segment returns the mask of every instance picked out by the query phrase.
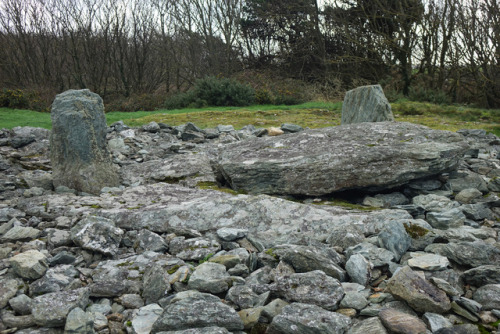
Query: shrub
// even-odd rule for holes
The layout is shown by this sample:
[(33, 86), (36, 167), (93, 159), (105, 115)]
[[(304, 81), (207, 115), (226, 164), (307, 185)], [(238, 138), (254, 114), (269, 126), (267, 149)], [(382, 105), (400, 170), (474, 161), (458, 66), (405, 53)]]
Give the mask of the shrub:
[(106, 98), (105, 104), (105, 108), (106, 112), (113, 111), (133, 112), (138, 111), (153, 111), (161, 108), (163, 104), (163, 96), (156, 94), (141, 94), (139, 95), (133, 95), (127, 98), (121, 98), (113, 96)]
[(167, 99), (164, 105), (167, 109), (176, 109), (188, 107), (223, 106), (246, 106), (255, 103), (255, 90), (248, 85), (242, 84), (235, 80), (224, 78), (207, 77), (196, 81), (193, 89), (185, 93), (178, 94)]
[(258, 104), (262, 105), (269, 104), (273, 104), (274, 102), (274, 100), (272, 94), (269, 90), (265, 89), (257, 89), (255, 93), (255, 102)]
[(274, 104), (278, 105), (283, 104), (297, 104), (309, 101), (313, 98), (315, 87), (312, 85), (302, 81), (294, 79), (282, 77), (273, 72), (249, 71), (251, 70), (238, 73), (238, 79), (242, 81), (247, 82), (256, 89), (256, 93), (255, 102), (261, 104)]
[(0, 107), (3, 107), (15, 109), (27, 109), (44, 112), (48, 112), (49, 110), (50, 103), (44, 101), (41, 97), (39, 92), (32, 91), (28, 91), (17, 89), (4, 89), (0, 93)]
[(429, 102), (437, 104), (450, 104), (451, 100), (449, 96), (443, 91), (439, 90), (428, 89), (421, 87), (411, 87), (408, 98), (413, 101), (425, 102)]

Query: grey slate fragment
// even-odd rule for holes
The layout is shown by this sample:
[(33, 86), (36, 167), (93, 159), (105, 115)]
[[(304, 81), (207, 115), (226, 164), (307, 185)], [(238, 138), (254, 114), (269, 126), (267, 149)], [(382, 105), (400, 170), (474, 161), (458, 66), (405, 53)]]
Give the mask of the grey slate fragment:
[(351, 324), (351, 320), (346, 316), (325, 310), (318, 306), (299, 303), (294, 303), (284, 307), (281, 314), (275, 317), (268, 329), (267, 334), (334, 334), (346, 332)]
[(172, 329), (181, 330), (192, 328), (199, 328), (216, 326), (225, 328), (230, 331), (239, 330), (243, 329), (243, 323), (234, 309), (222, 303), (218, 297), (203, 293), (193, 293), (192, 295), (178, 300), (172, 300), (170, 305), (166, 306), (162, 314), (154, 324), (151, 333), (156, 333)]
[(45, 294), (34, 298), (32, 305), (32, 313), (35, 319), (35, 321), (38, 325), (48, 327), (57, 327), (65, 325), (66, 318), (70, 311), (78, 307), (83, 309), (88, 305), (90, 292), (88, 288), (81, 288), (73, 291), (64, 291)]

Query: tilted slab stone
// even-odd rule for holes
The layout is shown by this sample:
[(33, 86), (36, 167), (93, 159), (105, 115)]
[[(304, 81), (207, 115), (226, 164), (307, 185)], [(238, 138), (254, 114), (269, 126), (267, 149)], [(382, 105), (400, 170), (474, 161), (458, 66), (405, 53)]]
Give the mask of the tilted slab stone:
[(432, 244), (426, 247), (425, 251), (441, 255), (461, 265), (472, 267), (477, 267), (487, 265), (500, 263), (500, 250), (492, 245), (480, 241), (466, 242), (460, 241), (462, 242), (453, 242), (446, 244)]
[(466, 141), (459, 135), (446, 131), (432, 130), (424, 126), (407, 123), (381, 122), (377, 123), (362, 123), (330, 128), (308, 130), (295, 134), (289, 134), (276, 137), (259, 138), (225, 146), (221, 148), (213, 164), (222, 178), (235, 190), (253, 193), (303, 195), (318, 196), (349, 189), (360, 189), (377, 190), (399, 186), (415, 179), (434, 175), (456, 168), (467, 147)]
[(271, 334), (311, 334), (322, 333), (327, 334), (346, 333), (352, 322), (349, 317), (333, 312), (327, 311), (318, 306), (299, 303), (294, 303), (284, 307), (282, 313), (274, 318), (269, 328), (266, 333)]
[(225, 328), (231, 331), (239, 330), (243, 330), (243, 324), (240, 318), (234, 309), (227, 305), (223, 304), (219, 298), (213, 295), (197, 292), (193, 292), (192, 294), (180, 299), (172, 299), (169, 305), (165, 307), (161, 315), (153, 325), (151, 333), (157, 333), (171, 329), (182, 330), (192, 328), (199, 328), (216, 326)]
[(73, 242), (82, 248), (102, 253), (108, 255), (115, 255), (122, 239), (124, 232), (120, 229), (115, 227), (112, 221), (102, 217), (97, 217), (91, 216), (83, 219), (74, 226), (71, 230), (71, 238)]
[(85, 308), (89, 302), (89, 296), (90, 292), (88, 288), (81, 288), (76, 290), (50, 293), (34, 298), (32, 305), (32, 313), (37, 324), (41, 326), (50, 327), (56, 327), (63, 326), (70, 311), (78, 307)]
[(111, 187), (120, 185), (118, 175), (107, 148), (106, 136), (107, 128), (104, 112), (103, 102), (100, 96), (86, 89), (84, 90), (70, 90), (57, 95), (52, 105), (51, 117), (52, 123), (52, 130), (50, 138), (50, 155), (53, 171), (53, 181), (54, 187), (63, 186), (80, 191), (97, 195), (103, 187)]
[(276, 277), (275, 282), (270, 287), (272, 292), (284, 299), (291, 302), (297, 302), (317, 305), (327, 310), (333, 311), (337, 309), (340, 302), (344, 296), (344, 291), (342, 286), (338, 280), (327, 275), (323, 272), (319, 270), (315, 270), (307, 273), (298, 273)]
[(468, 284), (471, 284), (478, 287), (488, 284), (500, 284), (500, 265), (484, 265), (465, 271), (461, 276), (464, 282)]
[(386, 291), (398, 298), (405, 301), (417, 312), (432, 312), (441, 314), (450, 310), (451, 306), (450, 301), (444, 292), (425, 279), (420, 276), (409, 267), (405, 266), (395, 273), (393, 277), (388, 281)]
[(394, 121), (394, 118), (390, 104), (384, 94), (382, 87), (379, 85), (369, 85), (356, 88), (347, 92), (345, 96), (342, 108), (341, 125), (364, 122), (373, 122)]
[(395, 309), (389, 308), (384, 308), (379, 313), (379, 317), (386, 328), (392, 333), (419, 334), (426, 333), (426, 326), (424, 322), (417, 317), (405, 313)]

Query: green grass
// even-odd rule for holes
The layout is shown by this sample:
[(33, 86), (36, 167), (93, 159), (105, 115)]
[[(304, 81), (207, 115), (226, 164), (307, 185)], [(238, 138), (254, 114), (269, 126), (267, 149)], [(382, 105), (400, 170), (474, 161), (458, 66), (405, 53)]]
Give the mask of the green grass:
[(49, 129), (51, 128), (50, 114), (27, 110), (21, 110), (5, 108), (0, 108), (0, 128), (4, 128), (11, 129), (17, 126), (26, 126), (39, 127)]
[[(249, 124), (259, 127), (279, 126), (283, 123), (294, 123), (305, 127), (316, 128), (340, 125), (342, 102), (310, 102), (291, 106), (259, 105), (247, 107), (217, 107), (198, 109), (160, 110), (152, 112), (106, 112), (107, 123), (109, 124), (122, 119), (128, 126), (139, 126), (153, 121), (166, 123), (173, 126), (191, 122), (202, 128), (214, 127), (220, 124), (231, 124), (237, 129)], [(457, 105), (439, 105), (428, 103), (401, 100), (391, 104), (396, 121), (403, 121), (425, 125), (435, 129), (455, 131), (461, 129), (482, 129), (500, 136), (500, 109), (481, 109)], [(0, 108), (0, 128), (12, 128), (16, 126), (33, 126), (51, 129), (50, 114), (31, 111)]]

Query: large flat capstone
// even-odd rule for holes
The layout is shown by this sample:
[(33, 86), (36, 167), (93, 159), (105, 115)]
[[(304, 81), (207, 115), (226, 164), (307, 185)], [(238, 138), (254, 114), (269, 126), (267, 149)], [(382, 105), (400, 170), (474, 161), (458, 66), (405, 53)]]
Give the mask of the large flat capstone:
[(460, 135), (446, 131), (433, 130), (424, 126), (402, 122), (379, 122), (351, 124), (330, 128), (309, 130), (275, 137), (258, 138), (225, 146), (220, 151), (214, 161), (217, 171), (233, 189), (256, 193), (320, 196), (343, 190), (356, 189), (380, 190), (401, 185), (415, 179), (439, 174), (456, 168), (467, 147), (466, 143)]

